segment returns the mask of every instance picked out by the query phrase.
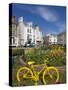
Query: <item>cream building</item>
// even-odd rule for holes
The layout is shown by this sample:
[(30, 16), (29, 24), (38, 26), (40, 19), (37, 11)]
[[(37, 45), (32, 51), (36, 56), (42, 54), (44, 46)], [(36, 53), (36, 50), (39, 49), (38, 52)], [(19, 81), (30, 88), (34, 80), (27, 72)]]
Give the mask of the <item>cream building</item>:
[(31, 23), (33, 22), (24, 23), (23, 17), (20, 17), (18, 20), (17, 26), (16, 24), (13, 25), (16, 25), (16, 28), (13, 27), (12, 30), (12, 32), (15, 31), (14, 36), (12, 33), (12, 37), (15, 37), (13, 38), (12, 39), (12, 46), (17, 46), (15, 47), (21, 46), (25, 46), (36, 45), (34, 46), (39, 45), (43, 43), (42, 35), (42, 31), (41, 33), (39, 26), (35, 26)]
[(46, 38), (45, 43), (52, 44), (57, 44), (57, 35), (49, 34), (47, 34), (45, 38), (45, 40)]
[(62, 32), (61, 33), (57, 35), (58, 44), (65, 45), (66, 45), (66, 31)]

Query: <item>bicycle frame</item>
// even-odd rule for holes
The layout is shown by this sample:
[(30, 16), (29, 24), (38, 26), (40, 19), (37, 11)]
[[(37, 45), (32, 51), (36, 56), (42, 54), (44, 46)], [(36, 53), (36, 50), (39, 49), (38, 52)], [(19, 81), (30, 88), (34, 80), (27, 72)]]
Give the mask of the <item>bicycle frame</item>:
[[(27, 71), (24, 75), (23, 73), (23, 78), (26, 79), (32, 79), (35, 83), (36, 86), (38, 83), (40, 74), (43, 72), (43, 80), (44, 84), (46, 84), (46, 80), (45, 82), (44, 77), (47, 70), (48, 72), (48, 74), (52, 80), (53, 76), (52, 75), (49, 71), (50, 69), (54, 69), (57, 73), (57, 76), (56, 83), (59, 79), (59, 74), (56, 68), (52, 66), (53, 67), (48, 67), (46, 63), (44, 64), (40, 64), (44, 66), (43, 67), (40, 71), (37, 72), (35, 69), (35, 67), (39, 67), (41, 65), (36, 65), (30, 64), (29, 63), (30, 67), (26, 67), (26, 66), (19, 69), (17, 73), (17, 80), (20, 81), (19, 74), (20, 71), (26, 69)], [(31, 75), (32, 76), (29, 76), (29, 72)], [(45, 71), (45, 69), (46, 69), (46, 70)]]
[[(37, 85), (37, 81), (39, 81), (39, 77), (42, 72), (45, 68), (48, 69), (48, 67), (45, 63), (45, 66), (38, 72), (35, 70), (34, 65), (30, 65), (30, 67), (33, 72), (33, 76), (31, 77), (27, 76), (28, 72), (24, 75), (24, 78), (29, 79), (29, 78), (34, 80), (36, 84), (34, 85)], [(41, 65), (36, 65), (36, 67), (37, 67)]]

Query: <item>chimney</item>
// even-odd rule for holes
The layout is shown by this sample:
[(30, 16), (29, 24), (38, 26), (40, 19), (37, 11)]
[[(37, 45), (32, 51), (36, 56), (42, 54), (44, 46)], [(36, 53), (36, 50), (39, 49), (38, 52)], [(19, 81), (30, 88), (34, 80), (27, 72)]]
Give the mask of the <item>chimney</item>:
[(21, 17), (18, 19), (18, 23), (24, 22), (23, 21), (23, 17)]

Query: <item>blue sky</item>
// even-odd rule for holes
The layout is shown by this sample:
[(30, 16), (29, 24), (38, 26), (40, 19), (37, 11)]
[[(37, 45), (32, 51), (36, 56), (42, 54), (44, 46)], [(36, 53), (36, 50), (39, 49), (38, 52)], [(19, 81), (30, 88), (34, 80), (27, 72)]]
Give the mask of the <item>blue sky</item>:
[(17, 21), (19, 17), (23, 16), (25, 22), (30, 22), (31, 20), (34, 25), (38, 25), (39, 26), (41, 31), (42, 31), (43, 35), (44, 35), (48, 33), (57, 34), (62, 32), (66, 30), (66, 7), (62, 6), (55, 6), (41, 5), (32, 5), (28, 4), (30, 5), (26, 4), (13, 4), (13, 8), (12, 6), (13, 10), (12, 14), (15, 16), (16, 16)]

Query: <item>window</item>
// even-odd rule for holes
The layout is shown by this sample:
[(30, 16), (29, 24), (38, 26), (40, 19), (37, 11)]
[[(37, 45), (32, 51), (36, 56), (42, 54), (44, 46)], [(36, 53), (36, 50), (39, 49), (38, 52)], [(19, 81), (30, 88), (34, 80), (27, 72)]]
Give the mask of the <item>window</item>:
[(31, 30), (30, 28), (30, 32), (31, 34)]
[(30, 44), (31, 44), (31, 39), (32, 41), (31, 36), (29, 33), (27, 36), (27, 43)]
[(27, 36), (27, 39), (29, 39), (29, 33)]
[(27, 29), (28, 34), (29, 33), (29, 29)]
[(15, 44), (15, 38), (13, 38), (13, 44)]
[(27, 31), (29, 33), (31, 33), (31, 29), (28, 28)]

